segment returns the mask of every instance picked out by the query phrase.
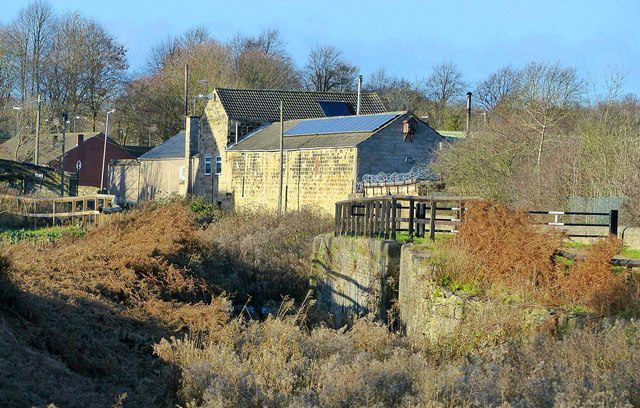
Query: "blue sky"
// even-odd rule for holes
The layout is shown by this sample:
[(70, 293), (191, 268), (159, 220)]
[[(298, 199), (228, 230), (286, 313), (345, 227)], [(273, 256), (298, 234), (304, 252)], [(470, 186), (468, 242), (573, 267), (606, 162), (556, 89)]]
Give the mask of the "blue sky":
[[(624, 0), (598, 1), (587, 0), (499, 1), (375, 1), (276, 1), (213, 0), (206, 2), (193, 1), (141, 0), (51, 0), (56, 12), (77, 11), (101, 21), (128, 49), (130, 63), (133, 69), (142, 67), (151, 46), (170, 35), (177, 35), (195, 25), (206, 25), (214, 37), (224, 41), (239, 32), (253, 34), (272, 27), (279, 28), (296, 63), (302, 66), (310, 49), (317, 44), (334, 45), (343, 51), (347, 59), (359, 66), (365, 76), (384, 66), (389, 73), (411, 80), (428, 76), (432, 66), (446, 60), (456, 62), (470, 84), (483, 79), (498, 68), (510, 64), (518, 68), (531, 60), (557, 62), (576, 67), (582, 77), (600, 77), (611, 67), (620, 67), (628, 71), (625, 92), (640, 93), (640, 1)], [(0, 22), (8, 23), (28, 1), (20, 0), (0, 0)]]

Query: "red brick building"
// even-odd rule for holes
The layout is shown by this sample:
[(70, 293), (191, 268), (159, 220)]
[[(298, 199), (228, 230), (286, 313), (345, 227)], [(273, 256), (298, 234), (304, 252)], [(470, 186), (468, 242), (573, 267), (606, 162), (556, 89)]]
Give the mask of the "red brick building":
[[(78, 172), (78, 185), (83, 186), (90, 186), (100, 188), (101, 182), (101, 175), (104, 145), (104, 137), (103, 133), (99, 133), (85, 141), (83, 134), (77, 134), (76, 140), (72, 140), (65, 155), (65, 171), (74, 172)], [(108, 165), (111, 160), (120, 159), (135, 159), (150, 149), (150, 148), (139, 146), (122, 146), (108, 138), (106, 152), (106, 158), (104, 170), (104, 187), (108, 187)], [(47, 164), (60, 169), (60, 158)]]

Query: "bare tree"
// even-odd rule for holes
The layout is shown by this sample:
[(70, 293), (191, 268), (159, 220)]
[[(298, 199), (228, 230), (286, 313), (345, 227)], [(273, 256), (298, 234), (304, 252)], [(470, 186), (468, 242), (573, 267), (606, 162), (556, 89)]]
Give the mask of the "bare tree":
[(123, 82), (128, 66), (126, 58), (126, 49), (100, 25), (93, 20), (87, 20), (85, 27), (85, 42), (86, 52), (84, 62), (83, 89), (84, 101), (92, 115), (92, 131), (96, 131), (96, 117), (105, 101), (115, 96)]
[(290, 89), (300, 87), (300, 76), (294, 65), (292, 60), (285, 50), (285, 43), (282, 39), (277, 29), (270, 29), (264, 31), (255, 37), (237, 35), (229, 44), (233, 67), (237, 80), (241, 86), (259, 89)]
[(499, 69), (493, 73), (485, 80), (478, 84), (474, 92), (475, 100), (483, 107), (488, 110), (492, 109), (496, 106), (508, 95), (514, 90), (518, 79), (518, 72), (510, 66), (506, 66)]
[(126, 60), (126, 50), (95, 21), (72, 12), (58, 19), (46, 71), (46, 81), (48, 97), (60, 110), (65, 110), (74, 115), (81, 109), (85, 108), (90, 112), (93, 131), (95, 131), (96, 119), (104, 101), (114, 96), (123, 80), (128, 66)]
[(425, 94), (427, 98), (435, 102), (439, 111), (441, 111), (452, 101), (459, 97), (463, 94), (463, 90), (466, 84), (463, 80), (463, 77), (456, 64), (449, 62), (444, 62), (433, 67), (433, 71), (429, 78), (425, 81)]
[(49, 2), (41, 0), (35, 0), (26, 7), (21, 9), (12, 25), (12, 30), (14, 46), (20, 53), (20, 62), (21, 66), (20, 73), (21, 100), (25, 100), (28, 95), (35, 94), (39, 92), (41, 84), (41, 72), (43, 57), (48, 49), (46, 42), (50, 37), (50, 31), (52, 27), (53, 14), (53, 10)]
[(392, 111), (407, 110), (415, 111), (424, 98), (422, 96), (418, 85), (408, 81), (403, 78), (398, 78), (394, 76), (389, 76), (384, 68), (381, 68), (372, 74), (370, 79), (364, 86), (365, 90), (378, 93), (384, 102), (387, 109)]
[(196, 26), (187, 30), (181, 35), (177, 37), (169, 35), (165, 40), (154, 46), (153, 46), (147, 59), (147, 68), (151, 74), (155, 74), (159, 72), (163, 69), (175, 63), (181, 57), (183, 52), (186, 52), (200, 45), (205, 43), (211, 39), (207, 28), (203, 26)]
[(537, 135), (537, 150), (536, 169), (539, 171), (542, 158), (549, 131), (569, 115), (574, 107), (579, 103), (584, 89), (582, 81), (577, 77), (575, 69), (570, 67), (563, 67), (558, 63), (553, 64), (530, 62), (521, 72), (513, 100), (520, 113), (521, 124), (525, 130), (529, 129)]
[(307, 88), (317, 91), (343, 91), (353, 89), (359, 71), (358, 67), (347, 62), (343, 59), (341, 51), (332, 46), (327, 46), (323, 47), (317, 46), (311, 52), (304, 70), (304, 78)]

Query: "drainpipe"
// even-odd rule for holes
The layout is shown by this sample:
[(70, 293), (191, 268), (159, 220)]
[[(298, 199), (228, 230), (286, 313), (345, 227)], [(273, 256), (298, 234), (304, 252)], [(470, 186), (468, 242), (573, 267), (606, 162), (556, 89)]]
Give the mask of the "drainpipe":
[(362, 75), (359, 75), (358, 79), (357, 94), (357, 104), (356, 115), (360, 115), (361, 105), (361, 96), (362, 78), (363, 78)]

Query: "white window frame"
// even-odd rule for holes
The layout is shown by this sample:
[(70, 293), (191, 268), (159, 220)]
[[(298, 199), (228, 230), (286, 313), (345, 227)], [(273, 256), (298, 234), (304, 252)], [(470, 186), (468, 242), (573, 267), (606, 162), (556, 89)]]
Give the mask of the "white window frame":
[(179, 179), (181, 180), (185, 180), (186, 178), (185, 174), (186, 172), (186, 166), (181, 166), (179, 170)]
[(222, 157), (220, 156), (216, 156), (215, 159), (215, 175), (220, 175), (222, 170)]
[[(210, 155), (206, 155), (204, 159), (204, 163), (203, 170), (204, 175), (211, 175), (211, 165), (212, 165), (211, 161), (211, 157)], [(207, 169), (207, 164), (208, 166), (208, 172)]]

